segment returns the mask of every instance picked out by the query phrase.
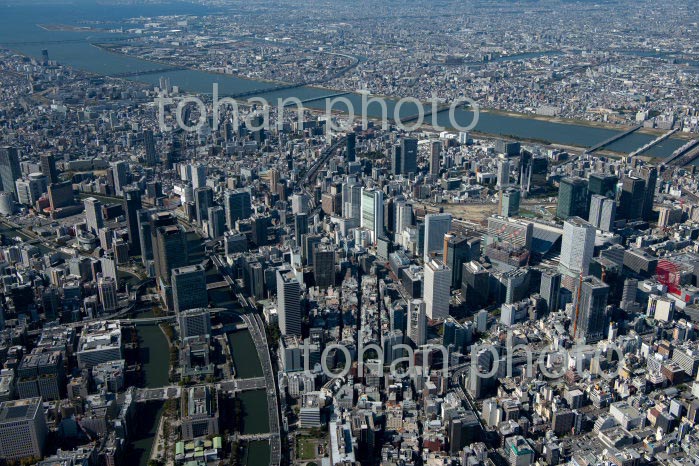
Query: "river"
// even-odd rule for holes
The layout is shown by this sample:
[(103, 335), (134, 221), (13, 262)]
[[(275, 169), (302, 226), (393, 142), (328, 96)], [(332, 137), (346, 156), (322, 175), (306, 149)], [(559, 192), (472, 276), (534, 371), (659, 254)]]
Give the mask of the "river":
[[(103, 74), (162, 69), (162, 65), (132, 57), (128, 57), (108, 52), (90, 44), (114, 39), (118, 34), (95, 31), (86, 32), (43, 29), (36, 24), (78, 24), (82, 20), (107, 20), (114, 26), (120, 25), (122, 20), (129, 17), (177, 14), (201, 14), (213, 11), (205, 7), (174, 2), (155, 5), (115, 5), (102, 8), (83, 0), (79, 9), (69, 4), (56, 4), (36, 6), (24, 5), (5, 5), (0, 16), (0, 44), (30, 56), (39, 57), (43, 49), (47, 49), (51, 59), (86, 71)], [(492, 135), (581, 147), (590, 147), (618, 133), (618, 130), (580, 124), (573, 122), (556, 122), (524, 116), (520, 117), (494, 112), (481, 112), (476, 131)], [(158, 74), (144, 75), (133, 79), (156, 85), (161, 75), (169, 77), (172, 84), (192, 93), (211, 93), (213, 83), (218, 83), (221, 96), (256, 90), (260, 91), (259, 95), (274, 104), (277, 98), (296, 97), (301, 100), (320, 99), (306, 104), (309, 108), (325, 108), (324, 97), (337, 91), (308, 87), (264, 93), (264, 89), (270, 89), (275, 84), (194, 70), (183, 70)], [(624, 153), (631, 152), (654, 139), (654, 135), (636, 132), (608, 146), (609, 150)], [(663, 143), (650, 149), (644, 155), (664, 158), (685, 142), (678, 138), (670, 138)], [(455, 113), (456, 121), (463, 127), (472, 121), (473, 113), (459, 108)], [(355, 93), (347, 96), (358, 113), (361, 108), (361, 97)], [(407, 104), (400, 108), (400, 116), (404, 117), (415, 114), (415, 107)], [(450, 127), (448, 112), (441, 112), (436, 121), (441, 125)], [(380, 117), (380, 105), (370, 105), (367, 114), (372, 117)], [(394, 116), (395, 103), (387, 99), (388, 116)], [(337, 105), (337, 110), (343, 110), (343, 105)], [(61, 43), (56, 41), (74, 41)]]

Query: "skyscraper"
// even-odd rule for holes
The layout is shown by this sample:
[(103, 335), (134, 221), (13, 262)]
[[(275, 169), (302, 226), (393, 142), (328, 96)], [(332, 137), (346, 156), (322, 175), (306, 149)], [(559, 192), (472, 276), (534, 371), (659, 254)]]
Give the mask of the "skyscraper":
[(417, 173), (417, 164), (418, 142), (416, 138), (401, 138), (400, 145), (401, 168), (400, 173), (404, 175), (414, 174)]
[(48, 430), (43, 410), (42, 398), (26, 398), (19, 400), (1, 402), (0, 407), (0, 459), (10, 461), (26, 458), (42, 458), (43, 451)]
[(207, 222), (208, 230), (208, 234), (210, 238), (217, 238), (222, 237), (226, 230), (225, 223), (225, 212), (223, 208), (219, 206), (208, 207), (208, 224)]
[(412, 205), (402, 200), (397, 202), (394, 207), (395, 213), (395, 224), (393, 228), (396, 236), (397, 237), (402, 234), (403, 231), (413, 224), (413, 210)]
[(54, 155), (50, 154), (42, 154), (40, 157), (41, 172), (47, 179), (49, 184), (57, 183), (59, 180), (58, 172), (56, 167), (56, 163)]
[(375, 244), (379, 236), (383, 236), (384, 230), (383, 225), (384, 211), (383, 192), (379, 190), (371, 190), (362, 188), (361, 195), (361, 227), (368, 229), (371, 233), (372, 241)]
[(426, 263), (428, 261), (431, 254), (435, 252), (442, 253), (444, 249), (444, 237), (451, 229), (452, 215), (447, 213), (448, 214), (429, 214), (425, 216), (424, 258)]
[(15, 181), (21, 178), (21, 170), (19, 160), (19, 155), (17, 149), (13, 147), (7, 146), (0, 148), (0, 179), (3, 191), (12, 193), (17, 200)]
[(298, 281), (291, 270), (286, 268), (277, 270), (277, 307), (280, 331), (283, 335), (292, 336), (290, 335), (301, 336), (302, 328), (301, 324), (302, 320), (300, 300), (300, 285)]
[(437, 140), (431, 142), (430, 151), (430, 158), (429, 173), (436, 176), (439, 175), (440, 169), (440, 162), (441, 148), (442, 146), (441, 141)]
[(314, 277), (316, 286), (323, 288), (335, 285), (335, 251), (327, 247), (323, 248), (318, 248), (314, 251), (313, 266)]
[(436, 260), (431, 260), (425, 264), (424, 271), (424, 298), (426, 306), (426, 315), (431, 319), (446, 319), (449, 315), (450, 290), (451, 278), (451, 270), (440, 261)]
[(172, 269), (172, 287), (174, 308), (175, 312), (180, 312), (191, 309), (200, 308), (204, 308), (208, 306), (208, 297), (206, 283), (205, 270), (200, 264), (191, 266), (179, 267)]
[(251, 200), (251, 196), (249, 191), (241, 189), (233, 190), (234, 191), (229, 190), (224, 193), (224, 204), (227, 228), (231, 230), (235, 229), (235, 222), (238, 220), (246, 219), (250, 217), (252, 213)]
[(302, 236), (308, 233), (308, 215), (305, 213), (300, 213), (295, 216), (294, 224), (295, 230), (294, 232), (295, 236), (295, 243), (297, 247), (302, 247)]
[(645, 180), (634, 176), (627, 176), (622, 183), (622, 188), (619, 205), (617, 213), (621, 219), (632, 220), (639, 220), (642, 218), (645, 196)]
[(587, 194), (587, 181), (580, 178), (563, 178), (560, 183), (559, 192), (556, 215), (559, 218), (564, 220), (570, 217), (576, 216), (584, 218), (587, 218), (588, 201)]
[(588, 276), (583, 279), (578, 310), (577, 325), (577, 334), (573, 336), (576, 338), (584, 338), (586, 343), (594, 343), (604, 338), (606, 329), (606, 308), (609, 291), (609, 286), (594, 276)]
[(417, 347), (426, 343), (426, 307), (425, 302), (421, 299), (416, 299), (409, 302), (408, 308), (407, 331), (407, 335)]
[(561, 284), (561, 274), (551, 270), (546, 270), (541, 273), (540, 295), (545, 303), (546, 310), (550, 312), (557, 311), (558, 309), (559, 295)]
[(195, 164), (191, 166), (191, 179), (192, 185), (194, 189), (198, 188), (202, 188), (206, 186), (206, 177), (207, 172), (206, 170), (206, 166), (202, 164)]
[(519, 189), (509, 188), (501, 192), (500, 209), (500, 214), (504, 217), (510, 217), (519, 215), (520, 207), (520, 193)]
[(194, 195), (196, 216), (197, 224), (202, 225), (208, 221), (208, 209), (213, 206), (213, 190), (209, 187), (203, 187), (194, 189)]
[(657, 168), (653, 166), (643, 166), (640, 172), (640, 176), (645, 182), (643, 206), (642, 211), (642, 219), (650, 222), (653, 218), (653, 206), (658, 174)]
[(479, 237), (472, 237), (468, 238), (464, 236), (455, 234), (449, 234), (445, 236), (445, 254), (444, 252), (445, 265), (450, 268), (452, 272), (451, 287), (455, 289), (461, 288), (463, 264), (472, 260), (477, 260), (480, 256), (480, 250), (481, 246)]
[(114, 191), (117, 196), (122, 196), (124, 187), (128, 184), (128, 171), (129, 167), (127, 162), (123, 161), (113, 162), (111, 166), (112, 175), (114, 186)]
[(594, 194), (591, 199), (589, 221), (592, 225), (601, 230), (608, 232), (612, 230), (614, 224), (616, 213), (616, 201), (605, 196)]
[(349, 177), (342, 187), (342, 207), (343, 217), (347, 219), (353, 219), (360, 220), (361, 204), (361, 197), (362, 188), (355, 177)]
[(104, 227), (104, 221), (101, 202), (92, 196), (84, 200), (85, 213), (88, 230), (94, 234), (98, 234), (100, 228)]
[(166, 285), (170, 284), (171, 273), (173, 268), (182, 267), (186, 266), (188, 261), (186, 234), (183, 228), (178, 225), (167, 225), (154, 228), (153, 233), (154, 237), (153, 246), (153, 259), (155, 263), (156, 277)]
[(509, 159), (499, 159), (497, 162), (497, 187), (501, 189), (507, 188), (510, 183), (510, 175), (511, 165)]
[(145, 154), (145, 159), (146, 165), (150, 166), (154, 166), (159, 162), (159, 158), (156, 150), (154, 136), (152, 130), (144, 130), (143, 135)]
[(117, 284), (114, 278), (110, 277), (102, 277), (100, 276), (98, 280), (98, 291), (100, 303), (105, 313), (110, 313), (115, 311), (118, 307), (117, 288)]
[(141, 253), (140, 248), (140, 239), (138, 227), (138, 211), (142, 209), (141, 196), (141, 191), (137, 188), (128, 188), (124, 190), (124, 210), (126, 215), (127, 225), (129, 236), (129, 251), (131, 255), (138, 255)]
[(346, 144), (347, 162), (354, 162), (356, 159), (356, 133), (352, 132), (347, 134)]
[(211, 334), (211, 314), (209, 309), (203, 308), (196, 309), (191, 309), (178, 313), (177, 317), (180, 339), (184, 340), (188, 338), (202, 336)]
[(588, 275), (589, 265), (594, 253), (595, 235), (595, 228), (589, 223), (578, 217), (572, 217), (564, 222), (564, 231), (562, 241), (559, 270), (563, 275), (563, 286), (570, 290), (574, 289), (581, 273), (584, 277)]
[(594, 173), (589, 175), (588, 186), (588, 191), (590, 195), (598, 195), (611, 198), (615, 198), (616, 187), (619, 179), (613, 175)]

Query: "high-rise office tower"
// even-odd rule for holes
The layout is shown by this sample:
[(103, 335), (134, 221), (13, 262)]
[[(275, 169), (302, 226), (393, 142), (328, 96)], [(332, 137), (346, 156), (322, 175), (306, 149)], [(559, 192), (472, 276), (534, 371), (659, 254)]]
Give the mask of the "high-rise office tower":
[(595, 235), (595, 228), (589, 223), (578, 217), (572, 217), (564, 222), (564, 229), (559, 266), (559, 270), (563, 275), (563, 286), (570, 290), (575, 289), (577, 279), (580, 275), (587, 276), (589, 269), (589, 265), (594, 253)]
[(176, 217), (170, 212), (159, 212), (154, 209), (142, 209), (137, 212), (137, 217), (142, 260), (144, 266), (154, 258), (153, 253), (153, 245), (155, 233), (155, 229), (161, 226), (176, 225), (177, 221)]
[(70, 206), (74, 204), (74, 199), (73, 186), (71, 181), (66, 181), (49, 185), (48, 190), (50, 204), (51, 210), (56, 210), (61, 208)]
[(437, 140), (431, 142), (430, 151), (430, 161), (429, 170), (430, 174), (435, 176), (439, 175), (440, 171), (440, 158), (442, 145), (441, 141)]
[(217, 238), (222, 237), (226, 230), (225, 219), (225, 212), (223, 208), (219, 206), (215, 206), (213, 207), (209, 207), (208, 212), (208, 233), (210, 238)]
[(397, 202), (394, 207), (395, 213), (395, 224), (393, 228), (396, 236), (397, 237), (402, 234), (402, 232), (413, 224), (413, 218), (414, 218), (412, 205), (402, 200)]
[(51, 154), (42, 154), (40, 157), (41, 172), (47, 178), (48, 184), (51, 184), (59, 182), (59, 178), (58, 173), (56, 166), (55, 156)]
[(206, 187), (206, 177), (207, 179), (206, 171), (206, 166), (202, 164), (195, 164), (191, 166), (191, 179), (192, 185), (194, 189)]
[(361, 192), (361, 221), (360, 226), (369, 230), (372, 238), (372, 242), (375, 243), (379, 237), (383, 236), (384, 228), (383, 229), (384, 209), (383, 192), (379, 190), (371, 190), (363, 188)]
[(234, 191), (229, 190), (224, 193), (224, 205), (226, 221), (226, 224), (229, 230), (234, 230), (236, 221), (249, 218), (252, 213), (251, 196), (249, 191), (241, 189), (233, 190)]
[(589, 221), (592, 225), (601, 230), (608, 232), (612, 230), (615, 221), (616, 211), (616, 203), (614, 199), (611, 199), (605, 196), (594, 194), (591, 199)]
[(557, 311), (559, 307), (559, 296), (561, 284), (561, 274), (551, 270), (542, 271), (541, 277), (540, 290), (540, 295), (545, 303), (546, 311), (550, 312)]
[(361, 206), (361, 198), (362, 188), (355, 177), (349, 177), (342, 187), (342, 203), (343, 217), (347, 219), (353, 219), (360, 220)]
[(556, 215), (559, 218), (564, 220), (570, 217), (579, 216), (577, 217), (587, 218), (588, 201), (587, 190), (587, 181), (580, 178), (563, 178), (560, 182), (559, 192)]
[(347, 162), (354, 162), (356, 159), (356, 133), (352, 132), (347, 134), (346, 142), (346, 146)]
[(447, 234), (445, 237), (445, 248), (444, 257), (445, 265), (451, 269), (452, 276), (451, 281), (451, 288), (456, 289), (461, 288), (462, 278), (463, 264), (472, 260), (477, 260), (480, 256), (480, 250), (481, 246), (479, 237), (468, 237), (456, 234)]
[(424, 256), (425, 262), (427, 262), (432, 253), (443, 253), (444, 247), (444, 237), (451, 229), (452, 215), (447, 213), (448, 214), (429, 214), (425, 216)]
[(208, 297), (206, 283), (205, 270), (199, 263), (198, 265), (179, 267), (172, 269), (172, 288), (174, 308), (175, 312), (180, 312), (191, 309), (200, 308), (204, 308), (208, 306)]
[(418, 142), (416, 138), (401, 138), (400, 145), (401, 168), (400, 173), (404, 175), (414, 174), (417, 173), (417, 164)]
[(277, 307), (280, 331), (283, 335), (292, 336), (301, 336), (302, 328), (302, 320), (300, 298), (300, 284), (290, 269), (277, 269)]
[(509, 159), (499, 159), (497, 162), (497, 187), (501, 189), (507, 188), (510, 183), (510, 175), (511, 165)]
[(194, 194), (196, 218), (198, 224), (201, 225), (208, 221), (208, 209), (213, 206), (213, 190), (209, 187), (203, 187), (194, 189)]
[(152, 130), (144, 130), (143, 135), (145, 154), (145, 159), (146, 165), (150, 166), (154, 166), (159, 162), (159, 158), (156, 150), (154, 136)]
[(309, 230), (308, 227), (308, 215), (305, 213), (300, 213), (295, 216), (294, 224), (295, 230), (294, 234), (295, 239), (295, 243), (297, 247), (302, 247), (302, 241), (303, 235), (307, 234)]
[(37, 397), (4, 402), (0, 403), (0, 459), (7, 461), (16, 461), (16, 460), (42, 457), (48, 431), (41, 398)]
[(15, 181), (21, 178), (21, 171), (18, 150), (13, 147), (6, 146), (0, 148), (0, 180), (2, 184), (2, 191), (13, 193), (16, 201), (16, 188)]
[(645, 181), (639, 177), (629, 176), (622, 181), (622, 189), (617, 214), (621, 219), (630, 220), (639, 220), (642, 218), (645, 196)]
[(431, 319), (446, 319), (449, 315), (450, 290), (451, 280), (451, 270), (440, 261), (436, 260), (431, 260), (425, 264), (424, 271), (424, 298), (426, 306), (426, 315)]
[(394, 175), (399, 175), (402, 173), (402, 169), (401, 165), (402, 161), (401, 152), (401, 145), (393, 145), (391, 148), (390, 158), (391, 166), (391, 173)]
[(124, 161), (119, 161), (111, 164), (111, 168), (114, 187), (114, 191), (117, 196), (121, 196), (123, 194), (123, 190), (128, 183), (129, 173), (128, 174), (129, 167), (128, 163)]
[(303, 213), (307, 213), (310, 209), (310, 201), (309, 196), (304, 193), (296, 193), (291, 196), (291, 205), (293, 214)]
[(184, 311), (177, 314), (177, 320), (179, 327), (179, 335), (181, 340), (185, 340), (189, 338), (208, 335), (211, 335), (211, 313), (209, 309), (205, 308), (198, 308)]
[(645, 182), (643, 206), (642, 211), (642, 219), (650, 222), (653, 218), (653, 206), (658, 174), (658, 170), (653, 166), (643, 166), (640, 172), (640, 176)]
[(142, 209), (141, 196), (141, 191), (137, 188), (128, 188), (124, 190), (124, 209), (126, 216), (128, 233), (129, 235), (129, 251), (131, 255), (140, 255), (140, 239), (138, 227), (138, 219), (137, 215), (138, 211)]
[(599, 195), (615, 199), (616, 189), (618, 178), (613, 175), (593, 173), (589, 175), (588, 184), (588, 189), (589, 195)]
[(100, 201), (93, 197), (90, 197), (84, 200), (85, 213), (87, 225), (90, 232), (96, 235), (98, 234), (100, 228), (103, 228), (104, 224), (104, 220), (102, 210), (102, 206)]
[(327, 247), (325, 248), (318, 248), (314, 251), (313, 266), (314, 277), (316, 286), (322, 288), (326, 288), (335, 285), (335, 251)]
[(509, 188), (501, 192), (500, 197), (500, 214), (504, 217), (510, 217), (519, 215), (520, 207), (520, 197), (521, 195), (519, 189), (513, 188)]
[(98, 292), (100, 303), (105, 313), (110, 313), (118, 309), (117, 284), (115, 279), (111, 277), (100, 277), (98, 279)]
[(167, 225), (158, 227), (153, 229), (153, 259), (155, 263), (156, 277), (166, 285), (170, 284), (171, 273), (173, 268), (182, 267), (186, 266), (188, 261), (188, 256), (186, 234), (183, 228), (178, 225)]
[(422, 299), (414, 299), (408, 303), (407, 335), (416, 346), (424, 345), (426, 341), (426, 325), (427, 327), (426, 304)]
[(606, 329), (606, 308), (609, 291), (609, 286), (594, 276), (588, 276), (583, 279), (577, 315), (577, 330), (575, 338), (584, 338), (587, 343), (594, 343), (604, 338)]

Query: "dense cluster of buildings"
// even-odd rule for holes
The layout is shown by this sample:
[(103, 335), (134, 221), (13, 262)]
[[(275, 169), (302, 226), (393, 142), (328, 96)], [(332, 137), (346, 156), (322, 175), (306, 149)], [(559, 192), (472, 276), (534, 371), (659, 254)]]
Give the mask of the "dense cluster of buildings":
[[(0, 50), (0, 461), (45, 465), (242, 464), (262, 445), (272, 464), (512, 465), (699, 465), (699, 174), (696, 166), (616, 153), (600, 153), (487, 138), (465, 132), (408, 131), (304, 111), (299, 115), (271, 110), (269, 128), (260, 128), (261, 109), (245, 105), (238, 120), (224, 110), (218, 126), (160, 132), (152, 99), (163, 90), (177, 103), (183, 97), (166, 77), (156, 86), (86, 74), (52, 61), (47, 50), (42, 61)], [(496, 107), (592, 118), (591, 107), (637, 109), (656, 125), (667, 117), (688, 132), (696, 130), (696, 96), (687, 92), (698, 76), (678, 67), (693, 52), (684, 35), (689, 7), (659, 7), (667, 21), (647, 23), (647, 42), (661, 34), (658, 26), (675, 20), (679, 29), (661, 45), (675, 44), (671, 59), (628, 55), (618, 43), (622, 31), (587, 30), (585, 24), (612, 8), (604, 6), (564, 33), (536, 33), (493, 5), (481, 6), (491, 26), (429, 14), (419, 5), (414, 15), (427, 15), (423, 27), (404, 32), (415, 18), (387, 11), (352, 29), (352, 19), (301, 31), (286, 24), (298, 15), (322, 15), (301, 7), (271, 31), (266, 3), (261, 3), (247, 32), (218, 16), (129, 20), (142, 36), (120, 50), (166, 61), (175, 59), (218, 71), (289, 81), (328, 80), (342, 89), (362, 83), (374, 92), (425, 97), (430, 90), (448, 99), (462, 83)], [(223, 54), (218, 35), (235, 32), (246, 45), (235, 58)], [(551, 14), (571, 21), (589, 10), (576, 5)], [(497, 58), (522, 52), (530, 43), (538, 43), (541, 53), (515, 60)], [(657, 96), (670, 74), (674, 77), (674, 103)], [(308, 50), (342, 36), (330, 50), (302, 51), (294, 44), (303, 37)], [(377, 33), (383, 17), (388, 14), (401, 28)], [(252, 409), (244, 392), (256, 391), (266, 403)], [(267, 418), (267, 431), (250, 432), (253, 419)], [(327, 136), (326, 125), (345, 122), (348, 130)], [(171, 107), (162, 117), (172, 127), (180, 116)], [(497, 46), (489, 44), (505, 23), (509, 27)], [(159, 351), (150, 346), (153, 333), (165, 342)], [(452, 39), (432, 33), (437, 21)], [(271, 46), (254, 40), (264, 28)], [(299, 76), (301, 60), (316, 71)], [(576, 49), (578, 43), (595, 44), (594, 52)], [(190, 124), (199, 116), (188, 110), (183, 117)], [(145, 453), (135, 443), (151, 438)], [(481, 37), (466, 49), (464, 38)], [(629, 29), (644, 20), (630, 16)], [(650, 64), (652, 73), (633, 71)], [(250, 337), (251, 347), (235, 343)]]

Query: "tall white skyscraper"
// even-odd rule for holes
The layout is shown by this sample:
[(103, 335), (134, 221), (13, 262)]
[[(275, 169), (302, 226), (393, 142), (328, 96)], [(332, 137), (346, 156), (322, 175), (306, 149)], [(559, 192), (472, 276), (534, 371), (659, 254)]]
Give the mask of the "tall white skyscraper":
[(202, 164), (196, 164), (191, 166), (191, 175), (192, 179), (191, 180), (193, 189), (202, 188), (206, 186), (206, 166)]
[(103, 218), (101, 202), (92, 196), (84, 200), (85, 213), (87, 225), (90, 232), (96, 235), (104, 225), (104, 218)]
[(500, 159), (497, 163), (497, 186), (502, 189), (509, 186), (510, 168), (511, 169), (510, 161), (507, 159)]
[(412, 205), (403, 201), (398, 201), (395, 206), (395, 222), (394, 231), (397, 236), (401, 234), (407, 228), (412, 225), (413, 214), (413, 210)]
[(605, 196), (595, 194), (592, 196), (590, 208), (589, 221), (593, 226), (607, 232), (611, 231), (615, 220), (616, 210), (616, 201)]
[(383, 192), (379, 190), (362, 189), (361, 198), (361, 212), (360, 227), (370, 230), (372, 237), (372, 243), (376, 243), (378, 237), (383, 236), (384, 208)]
[(277, 272), (277, 307), (279, 324), (280, 330), (283, 335), (294, 335), (300, 337), (302, 328), (301, 323), (302, 318), (301, 314), (300, 299), (300, 284), (290, 269), (279, 269)]
[(426, 264), (429, 260), (430, 254), (434, 252), (442, 252), (444, 249), (444, 235), (448, 233), (451, 229), (451, 224), (452, 218), (451, 214), (429, 214), (425, 216), (424, 254), (424, 257)]
[(569, 289), (573, 289), (580, 274), (587, 277), (589, 269), (589, 264), (594, 255), (595, 233), (595, 228), (588, 222), (578, 217), (571, 217), (564, 222), (564, 230), (561, 249), (559, 268), (563, 276), (563, 285)]
[(347, 180), (342, 187), (342, 209), (343, 217), (347, 219), (353, 219), (360, 220), (361, 204), (361, 196), (362, 188), (355, 177), (351, 176)]
[(426, 340), (426, 307), (425, 302), (421, 299), (417, 299), (410, 301), (408, 309), (407, 331), (408, 337), (412, 340), (415, 345), (419, 346), (425, 344)]
[(296, 193), (291, 196), (291, 205), (293, 214), (308, 213), (310, 209), (309, 204), (310, 200), (307, 194), (301, 193)]
[(450, 288), (451, 278), (451, 269), (438, 260), (431, 260), (425, 264), (424, 271), (424, 299), (426, 306), (426, 315), (431, 319), (446, 319), (449, 315)]

